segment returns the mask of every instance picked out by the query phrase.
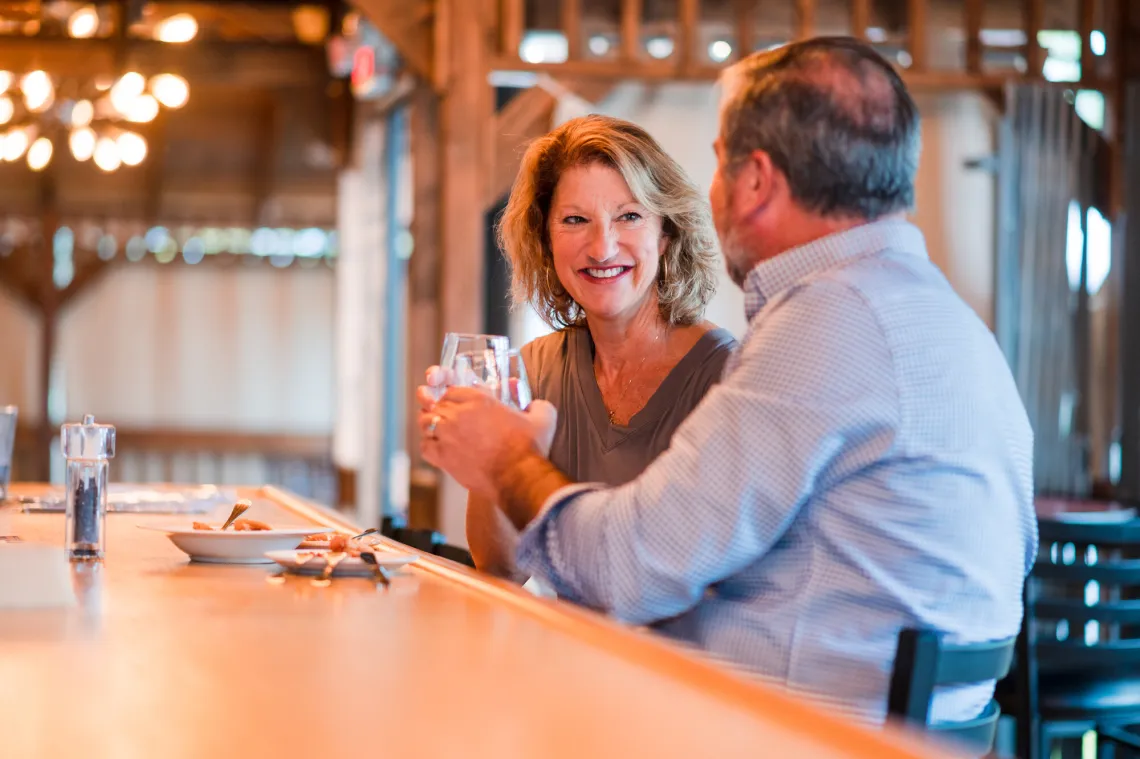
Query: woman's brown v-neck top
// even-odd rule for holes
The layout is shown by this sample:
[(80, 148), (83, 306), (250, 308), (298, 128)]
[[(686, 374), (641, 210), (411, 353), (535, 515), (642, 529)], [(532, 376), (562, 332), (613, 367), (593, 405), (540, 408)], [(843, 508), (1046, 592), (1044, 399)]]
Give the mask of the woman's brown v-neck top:
[(623, 484), (637, 477), (657, 456), (668, 448), (673, 433), (721, 376), (726, 361), (737, 343), (727, 330), (717, 328), (705, 333), (671, 371), (646, 404), (625, 426), (612, 425), (594, 374), (594, 349), (588, 328), (571, 327), (537, 339), (524, 346), (521, 351), (534, 398), (551, 402), (558, 409), (558, 422), (549, 460), (575, 481), (604, 483), (613, 486)]

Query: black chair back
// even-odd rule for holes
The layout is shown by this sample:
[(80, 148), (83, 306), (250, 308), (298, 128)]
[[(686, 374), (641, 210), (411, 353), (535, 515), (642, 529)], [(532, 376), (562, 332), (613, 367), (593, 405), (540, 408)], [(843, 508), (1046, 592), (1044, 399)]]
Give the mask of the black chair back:
[(1024, 592), (1025, 618), (1018, 644), (1013, 699), (1009, 702), (1017, 717), (1018, 754), (1033, 759), (1043, 755), (1040, 704), (1041, 677), (1117, 678), (1140, 665), (1140, 640), (1128, 636), (1140, 629), (1140, 558), (1140, 521), (1108, 523), (1071, 522), (1049, 519), (1039, 520), (1039, 554)]
[(919, 726), (968, 750), (984, 755), (992, 749), (1000, 712), (996, 702), (991, 700), (981, 715), (973, 719), (959, 722), (929, 722), (930, 708), (935, 689), (939, 686), (968, 684), (1003, 679), (1010, 670), (1017, 638), (974, 644), (947, 644), (940, 633), (907, 628), (900, 632), (888, 698), (888, 715), (903, 722)]
[(467, 566), (471, 568), (475, 568), (475, 564), (472, 556), (470, 552), (460, 547), (444, 543), (435, 545), (435, 554), (441, 557)]
[(1039, 524), (1040, 549), (1026, 594), (1026, 617), (1039, 674), (1079, 671), (1085, 677), (1101, 672), (1110, 675), (1140, 667), (1140, 524), (1133, 522), (1111, 524), (1071, 523), (1042, 519)]
[(392, 529), (391, 534), (386, 536), (396, 541), (427, 553), (434, 553), (436, 546), (444, 542), (443, 535), (431, 529), (415, 529), (403, 527)]

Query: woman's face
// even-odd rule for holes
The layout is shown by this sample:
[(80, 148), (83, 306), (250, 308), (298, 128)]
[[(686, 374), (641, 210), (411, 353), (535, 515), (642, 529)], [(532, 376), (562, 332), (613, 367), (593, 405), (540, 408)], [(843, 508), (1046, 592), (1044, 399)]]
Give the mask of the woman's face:
[(562, 174), (554, 191), (549, 219), (549, 232), (555, 269), (562, 286), (592, 320), (628, 320), (645, 308), (656, 308), (656, 280), (660, 259), (668, 242), (662, 231), (662, 218), (651, 213), (636, 200), (619, 172), (600, 163), (566, 169)]

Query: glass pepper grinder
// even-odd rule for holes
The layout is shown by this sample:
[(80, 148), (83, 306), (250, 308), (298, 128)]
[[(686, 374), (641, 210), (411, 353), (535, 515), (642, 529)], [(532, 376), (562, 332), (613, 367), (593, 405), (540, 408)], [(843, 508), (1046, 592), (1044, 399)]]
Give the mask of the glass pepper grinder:
[(115, 426), (95, 423), (93, 415), (87, 414), (81, 424), (66, 424), (61, 427), (61, 449), (66, 461), (66, 498), (65, 543), (71, 561), (95, 561), (103, 559), (105, 551), (105, 524), (107, 497), (108, 461), (115, 456)]

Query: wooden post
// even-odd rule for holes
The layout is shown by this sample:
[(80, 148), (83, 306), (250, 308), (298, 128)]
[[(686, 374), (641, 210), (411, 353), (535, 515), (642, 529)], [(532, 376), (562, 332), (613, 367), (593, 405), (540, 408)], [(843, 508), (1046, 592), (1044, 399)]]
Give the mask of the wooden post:
[(908, 48), (912, 61), (911, 66), (912, 70), (920, 71), (926, 68), (927, 61), (926, 26), (926, 0), (908, 0)]
[(58, 294), (54, 281), (54, 238), (59, 226), (55, 183), (51, 166), (41, 175), (40, 196), (40, 207), (42, 238), (40, 249), (41, 259), (37, 268), (38, 275), (38, 303), (41, 318), (39, 392), (38, 401), (40, 420), (33, 463), (34, 469), (32, 476), (42, 482), (50, 482), (50, 451), (56, 432), (51, 418), (49, 406), (53, 359), (55, 352), (58, 321)]
[(622, 0), (621, 7), (621, 56), (624, 62), (630, 63), (638, 61), (641, 56), (641, 38), (642, 0)]
[(567, 42), (567, 59), (572, 61), (581, 59), (582, 54), (582, 38), (581, 27), (582, 15), (581, 0), (561, 0), (561, 26)]
[(695, 58), (695, 43), (699, 37), (700, 13), (699, 0), (679, 0), (679, 6), (677, 44), (677, 64), (678, 70), (683, 75), (692, 69)]
[(1095, 87), (1098, 78), (1095, 62), (1095, 57), (1092, 52), (1090, 43), (1095, 24), (1096, 3), (1092, 0), (1079, 0), (1079, 21), (1078, 26), (1081, 43), (1080, 65), (1081, 69), (1080, 81), (1087, 86)]
[(981, 73), (983, 52), (980, 36), (980, 31), (982, 27), (983, 0), (966, 0), (963, 4), (963, 22), (965, 34), (966, 54), (966, 67), (968, 72), (972, 74)]
[[(415, 388), (422, 384), (425, 368), (439, 362), (442, 333), (440, 326), (440, 234), (441, 228), (440, 205), (440, 129), (437, 97), (425, 88), (420, 88), (413, 95), (411, 104), (410, 139), (414, 193), (412, 227), (413, 249), (408, 272), (408, 302), (407, 381), (409, 408), (416, 408)], [(420, 432), (415, 414), (409, 414), (407, 429), (407, 444), (413, 471), (424, 464), (419, 450)]]
[(796, 0), (796, 35), (798, 39), (805, 39), (813, 36), (815, 25), (815, 0)]
[(741, 60), (749, 56), (755, 49), (755, 0), (735, 0), (735, 23), (737, 60)]
[(1037, 35), (1041, 27), (1044, 16), (1044, 0), (1025, 0), (1024, 8), (1026, 43), (1025, 56), (1028, 75), (1035, 78), (1040, 77), (1042, 73), (1042, 51), (1037, 41)]
[(861, 40), (866, 38), (866, 31), (870, 23), (870, 8), (871, 0), (851, 0), (850, 17), (850, 32), (853, 37)]
[(501, 53), (510, 58), (515, 58), (519, 57), (519, 51), (525, 27), (525, 10), (523, 0), (502, 0), (501, 9)]
[(488, 0), (442, 0), (448, 7), (451, 27), (464, 32), (453, 36), (450, 51), (451, 74), (442, 100), (440, 114), (441, 180), (441, 313), (444, 331), (479, 332), (483, 324), (484, 222), (484, 202), (492, 161), (493, 142), (490, 128), (493, 115), (493, 92), (487, 81), (488, 49)]
[(257, 126), (258, 136), (258, 146), (250, 176), (253, 192), (252, 225), (272, 224), (266, 213), (268, 203), (274, 182), (274, 178), (281, 131), (280, 107), (275, 93), (271, 92), (266, 94), (259, 113)]
[[(481, 332), (484, 326), (485, 204), (494, 147), (491, 125), (494, 113), (493, 91), (487, 79), (493, 33), (490, 0), (440, 0), (452, 33), (447, 53), (449, 72), (440, 105), (440, 147), (441, 173), (440, 198), (441, 240), (440, 328), (444, 331)], [(438, 524), (451, 543), (461, 542), (464, 534), (463, 519), (466, 495), (464, 489), (448, 477), (441, 478)]]

